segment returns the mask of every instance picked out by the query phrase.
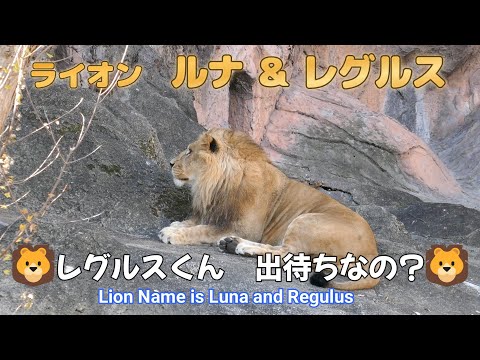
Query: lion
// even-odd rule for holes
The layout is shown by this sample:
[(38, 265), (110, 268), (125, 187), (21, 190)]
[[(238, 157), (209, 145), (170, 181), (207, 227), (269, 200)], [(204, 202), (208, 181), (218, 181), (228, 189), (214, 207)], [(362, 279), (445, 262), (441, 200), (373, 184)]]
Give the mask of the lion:
[(36, 250), (32, 251), (27, 248), (23, 248), (19, 251), (21, 256), (17, 262), (16, 266), (19, 273), (24, 276), (27, 281), (31, 283), (36, 283), (40, 281), (44, 275), (48, 273), (50, 270), (51, 265), (50, 262), (46, 256), (47, 252), (45, 248), (40, 247)]
[[(358, 256), (362, 255), (370, 260), (378, 255), (376, 239), (367, 221), (358, 214), (327, 195), (305, 184), (289, 178), (274, 166), (264, 150), (245, 133), (228, 129), (214, 128), (202, 134), (182, 152), (170, 162), (174, 182), (177, 187), (189, 186), (192, 194), (192, 217), (182, 222), (175, 221), (160, 231), (159, 238), (165, 243), (182, 245), (191, 244), (216, 244), (225, 252), (247, 256), (256, 256), (271, 253), (283, 257), (289, 253), (301, 253), (315, 255), (322, 253), (342, 259), (348, 253)], [(330, 286), (340, 290), (366, 289), (375, 286), (380, 280), (368, 277), (355, 281), (333, 282), (327, 284), (322, 273), (316, 273), (310, 279), (313, 285)]]
[(464, 268), (464, 264), (460, 256), (460, 249), (455, 247), (445, 252), (442, 248), (434, 248), (434, 257), (430, 263), (430, 269), (441, 281), (445, 283), (449, 283), (453, 281), (459, 274), (461, 274)]

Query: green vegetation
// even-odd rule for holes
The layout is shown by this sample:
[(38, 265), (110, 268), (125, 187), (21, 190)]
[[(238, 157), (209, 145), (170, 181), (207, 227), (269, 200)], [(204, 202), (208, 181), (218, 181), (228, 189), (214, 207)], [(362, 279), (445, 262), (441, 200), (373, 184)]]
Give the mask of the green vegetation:
[(152, 136), (146, 141), (145, 141), (140, 144), (140, 148), (145, 155), (149, 158), (155, 160), (157, 157), (156, 153), (155, 140), (153, 136)]
[(113, 164), (111, 165), (101, 164), (99, 167), (101, 171), (106, 173), (110, 175), (115, 175), (120, 176), (122, 168), (118, 165)]
[(65, 124), (58, 130), (59, 134), (63, 136), (67, 134), (80, 134), (82, 127), (82, 125), (80, 124), (71, 124), (67, 125)]

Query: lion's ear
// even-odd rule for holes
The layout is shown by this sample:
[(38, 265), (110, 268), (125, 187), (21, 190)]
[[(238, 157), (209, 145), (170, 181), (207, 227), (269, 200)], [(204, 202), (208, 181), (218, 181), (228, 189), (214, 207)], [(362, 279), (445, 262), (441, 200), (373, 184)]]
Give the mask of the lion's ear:
[(442, 251), (442, 249), (438, 247), (434, 249), (434, 255), (436, 255)]
[(30, 250), (26, 248), (22, 248), (20, 251), (20, 254), (23, 255), (29, 251)]
[(455, 247), (450, 250), (457, 255), (460, 255), (460, 250), (457, 248)]
[(214, 139), (216, 138), (211, 137), (209, 145), (209, 148), (212, 153), (215, 153), (218, 149), (218, 145), (216, 140)]
[(45, 248), (39, 248), (37, 251), (44, 255), (46, 255), (46, 253), (47, 253)]

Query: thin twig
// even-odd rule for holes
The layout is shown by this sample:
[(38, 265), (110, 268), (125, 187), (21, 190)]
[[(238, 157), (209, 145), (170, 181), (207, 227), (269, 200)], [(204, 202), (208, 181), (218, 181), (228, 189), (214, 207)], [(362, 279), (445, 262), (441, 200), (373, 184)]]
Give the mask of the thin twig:
[[(7, 227), (0, 237), (0, 241), (1, 241), (10, 228), (19, 220), (23, 217), (19, 216), (10, 224)], [(0, 259), (1, 258), (5, 255), (6, 251), (6, 250), (0, 255)]]
[[(84, 98), (81, 98), (79, 102), (71, 109), (57, 118), (46, 123), (43, 122), (40, 115), (39, 114), (37, 109), (33, 102), (29, 91), (26, 87), (26, 92), (29, 99), (30, 103), (37, 118), (43, 125), (41, 127), (17, 140), (15, 141), (18, 142), (28, 137), (45, 128), (58, 121), (75, 110), (79, 105), (83, 102)], [(56, 142), (54, 139), (54, 143)], [(47, 115), (46, 118), (48, 118)]]
[(3, 80), (0, 84), (0, 89), (3, 88), (9, 77), (11, 72), (12, 68), (17, 60), (18, 56), (20, 52), (23, 48), (23, 46), (19, 46), (16, 52), (13, 60), (7, 67), (7, 74), (6, 74), (4, 79)]
[(74, 163), (82, 160), (92, 155), (93, 154), (103, 146), (101, 145), (99, 145), (98, 147), (88, 154), (77, 159), (70, 161), (69, 160), (69, 164), (73, 164)]
[(85, 129), (85, 115), (84, 117), (83, 113), (80, 113), (82, 120), (82, 125), (80, 133), (75, 147), (78, 147), (82, 141), (83, 140), (83, 136)]
[[(60, 183), (68, 165), (71, 157), (80, 144), (77, 140), (77, 145), (69, 149), (69, 151), (66, 157), (57, 177), (49, 193), (50, 194), (55, 194), (56, 190)], [(94, 117), (97, 110), (99, 104), (100, 94), (99, 93), (89, 120), (84, 134), (78, 135), (82, 137), (82, 141), (85, 134), (88, 130)], [(40, 217), (44, 216), (44, 215), (51, 203), (50, 197), (44, 203), (38, 212)]]
[[(74, 154), (82, 144), (89, 130), (98, 109), (100, 102), (106, 97), (113, 87), (113, 86), (103, 92), (99, 92), (92, 111), (88, 119), (81, 112), (82, 126), (81, 131), (74, 146), (70, 147), (63, 155), (60, 147), (60, 143), (64, 137), (60, 136), (57, 140), (50, 124), (57, 122), (63, 117), (73, 112), (82, 103), (83, 98), (71, 109), (51, 122), (44, 108), (44, 113), (46, 122), (43, 121), (41, 116), (33, 101), (29, 90), (26, 88), (26, 92), (36, 117), (42, 126), (18, 140), (23, 140), (45, 128), (48, 131), (53, 141), (53, 146), (49, 153), (37, 169), (30, 174), (26, 179), (16, 182), (11, 179), (5, 182), (8, 191), (10, 192), (12, 203), (7, 206), (14, 205), (21, 216), (15, 222), (22, 218), (27, 220), (26, 214), (21, 211), (18, 202), (29, 194), (27, 193), (17, 199), (11, 186), (24, 182), (41, 173), (48, 168), (60, 157), (62, 161), (59, 171), (49, 192), (47, 197), (35, 215), (36, 223), (41, 219), (52, 205), (56, 201), (65, 193), (68, 187), (68, 182), (58, 193), (58, 189), (61, 183), (69, 165), (84, 159), (91, 155), (101, 148), (101, 145), (97, 146), (91, 153), (71, 161)], [(48, 50), (51, 47), (38, 48), (26, 57), (27, 45), (17, 50), (16, 61), (20, 53), (23, 54), (19, 61), (20, 72), (17, 80), (16, 95), (12, 113), (12, 117), (5, 131), (0, 135), (2, 142), (0, 149), (0, 154), (5, 154), (7, 142), (3, 140), (3, 136), (10, 138), (14, 136), (15, 123), (17, 110), (20, 103), (22, 86), (24, 82), (24, 63), (23, 59), (33, 55), (33, 53), (41, 50), (39, 56)], [(31, 234), (28, 228), (18, 232), (12, 241), (5, 249), (2, 256), (19, 240), (22, 235), (29, 237)], [(100, 213), (80, 220), (74, 220), (70, 222), (87, 221), (102, 215), (104, 211)], [(7, 180), (7, 170), (0, 167), (0, 178)], [(128, 47), (128, 45), (125, 49), (121, 62), (124, 60)], [(114, 84), (118, 80), (118, 76), (114, 78)], [(4, 237), (5, 233), (0, 238), (0, 240)], [(6, 229), (8, 230), (12, 224)]]
[(34, 54), (41, 49), (47, 45), (38, 45), (36, 49), (32, 52), (31, 53), (26, 55), (25, 58), (31, 57)]
[[(5, 122), (4, 127), (9, 130), (6, 133), (2, 132), (0, 155), (5, 153), (8, 141), (4, 141), (3, 137), (4, 133), (7, 137), (7, 139), (11, 139), (13, 135), (14, 125), (18, 107), (20, 105), (21, 97), (22, 87), (24, 80), (23, 67), (24, 69), (24, 59), (20, 56), (18, 67), (19, 69), (17, 78), (17, 82), (15, 90), (15, 96), (13, 106), (11, 120), (10, 118), (9, 123)], [(20, 46), (18, 50), (14, 60), (9, 66), (12, 66), (22, 49), (22, 56), (24, 55), (28, 47), (29, 46)]]
[(60, 193), (54, 198), (50, 201), (50, 205), (48, 206), (50, 206), (65, 192), (68, 186), (68, 184), (66, 184)]
[[(103, 91), (103, 88), (100, 92), (100, 94), (104, 97), (99, 101), (102, 102), (112, 90), (116, 84), (120, 76), (120, 70), (117, 70), (117, 71), (110, 85)], [(123, 63), (124, 60), (128, 49), (129, 45), (126, 45), (124, 52), (120, 61), (120, 63)]]
[[(5, 133), (8, 139), (9, 139), (13, 136), (14, 124), (18, 107), (19, 103), (20, 105), (22, 87), (24, 80), (23, 67), (24, 69), (24, 61), (23, 57), (20, 57), (18, 66), (19, 70), (17, 78), (17, 82), (15, 90), (15, 96), (14, 101), (11, 118), (7, 124), (7, 122), (3, 125), (9, 130)], [(0, 155), (5, 153), (8, 142), (3, 139), (4, 132), (2, 132)], [(28, 46), (20, 46), (18, 50), (14, 60), (9, 66), (13, 66), (13, 64), (16, 60), (21, 49), (23, 55), (27, 50)]]
[(52, 60), (49, 62), (54, 63), (55, 63), (66, 60), (74, 57), (72, 56), (74, 55), (70, 55), (61, 59), (56, 60)]
[(68, 221), (68, 223), (71, 223), (83, 221), (88, 221), (94, 218), (101, 216), (105, 211), (105, 210), (101, 212), (92, 216), (86, 218), (75, 220)]
[(8, 204), (2, 204), (1, 207), (3, 208), (7, 208), (12, 205), (19, 201), (25, 197), (31, 192), (29, 190), (28, 192), (18, 198), (14, 201)]
[[(55, 145), (56, 142), (57, 144), (57, 141), (55, 135), (52, 130), (50, 126), (46, 126), (47, 131), (50, 135)], [(45, 108), (44, 107), (44, 111), (45, 119), (47, 120), (47, 124), (50, 121)], [(58, 153), (62, 160), (65, 161), (63, 155), (59, 149), (58, 152)]]
[(41, 57), (41, 55), (42, 55), (53, 47), (53, 45), (48, 45), (50, 46), (45, 46), (45, 47), (37, 56), (37, 58)]
[(21, 184), (26, 182), (32, 178), (39, 175), (40, 174), (53, 164), (58, 158), (60, 156), (60, 152), (59, 151), (56, 155), (47, 165), (40, 169), (38, 169), (33, 173), (26, 178), (22, 180), (18, 181), (15, 181), (14, 184), (15, 185)]
[[(26, 216), (22, 213), (12, 188), (10, 184), (7, 181), (6, 186), (7, 188), (10, 193), (11, 197), (16, 208), (18, 213), (22, 215), (18, 218), (20, 219), (23, 217), (24, 220), (27, 221)], [(18, 237), (14, 237), (14, 238), (10, 243), (5, 249), (0, 256), (1, 259), (5, 254), (14, 244), (17, 238)], [(6, 178), (6, 174), (2, 167), (0, 165), (0, 173), (1, 171), (3, 177)], [(30, 235), (29, 234), (28, 230), (24, 230), (27, 234), (28, 237)], [(17, 218), (17, 220), (15, 222), (19, 220)]]
[(22, 302), (21, 305), (20, 303), (14, 311), (13, 314), (16, 314), (20, 308), (24, 305)]
[[(44, 126), (45, 124), (41, 118), (41, 117), (31, 97), (30, 92), (27, 86), (25, 89), (31, 105), (35, 115), (39, 122)], [(53, 132), (49, 126), (46, 126), (47, 131), (50, 135), (52, 139), (54, 144), (58, 143)], [(45, 109), (44, 110), (44, 114), (48, 124), (49, 121), (48, 117), (47, 115)], [(63, 161), (63, 157), (60, 153), (60, 155)]]
[[(47, 168), (59, 157), (60, 153), (58, 149), (59, 142), (63, 139), (63, 136), (61, 136), (50, 152), (44, 160), (37, 169), (26, 178), (22, 180), (18, 181), (15, 182), (16, 185), (23, 183), (36, 176), (42, 172)], [(55, 150), (57, 150), (57, 154), (53, 160), (48, 164), (44, 167), (43, 168), (44, 165), (49, 159)]]
[[(15, 94), (15, 99), (12, 111), (11, 124), (7, 126), (9, 130), (7, 134), (8, 134), (9, 138), (11, 136), (14, 128), (13, 123), (15, 119), (17, 110), (20, 103), (21, 94), (21, 90), (24, 78), (23, 70), (24, 64), (24, 60), (23, 56), (27, 50), (28, 46), (25, 45), (20, 47), (18, 51), (22, 50), (22, 57), (20, 57), (19, 71), (17, 79), (17, 82)], [(10, 182), (6, 181), (7, 179), (7, 174), (1, 165), (0, 167), (0, 178), (5, 179), (5, 184), (9, 192), (14, 205), (18, 212), (26, 221), (26, 216), (22, 213), (16, 197)], [(0, 150), (0, 155), (5, 153), (8, 141), (4, 141)], [(13, 246), (12, 242), (9, 246)], [(27, 233), (28, 236), (28, 230)]]
[(1, 134), (0, 135), (0, 140), (4, 135), (5, 134), (6, 134), (9, 129), (7, 128), (9, 127), (5, 127), (5, 128)]

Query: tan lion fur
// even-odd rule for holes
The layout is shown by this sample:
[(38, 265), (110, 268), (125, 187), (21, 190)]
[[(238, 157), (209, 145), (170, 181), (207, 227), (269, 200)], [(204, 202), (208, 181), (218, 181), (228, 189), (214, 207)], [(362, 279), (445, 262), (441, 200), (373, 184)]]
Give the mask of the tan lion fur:
[[(273, 165), (264, 150), (247, 135), (241, 132), (218, 128), (207, 131), (171, 161), (173, 178), (177, 186), (191, 186), (193, 214), (190, 220), (175, 222), (161, 231), (159, 235), (161, 240), (167, 243), (180, 244), (218, 243), (220, 247), (228, 252), (250, 256), (263, 255), (267, 253), (284, 256), (288, 253), (303, 253), (315, 256), (323, 252), (338, 259), (342, 258), (349, 252), (356, 256), (362, 255), (371, 261), (378, 253), (375, 237), (368, 223), (358, 214), (322, 192), (289, 178)], [(367, 277), (357, 281), (333, 282), (329, 285), (343, 290), (371, 288), (380, 280)]]

